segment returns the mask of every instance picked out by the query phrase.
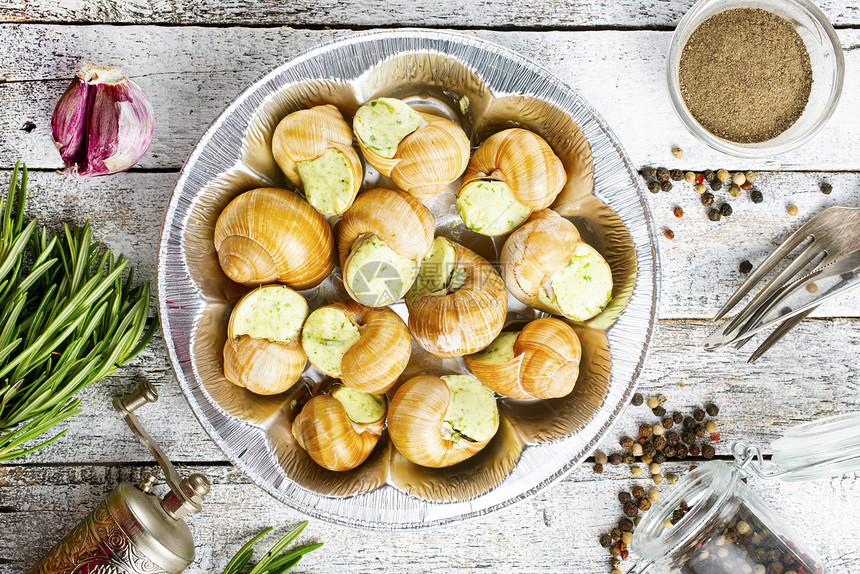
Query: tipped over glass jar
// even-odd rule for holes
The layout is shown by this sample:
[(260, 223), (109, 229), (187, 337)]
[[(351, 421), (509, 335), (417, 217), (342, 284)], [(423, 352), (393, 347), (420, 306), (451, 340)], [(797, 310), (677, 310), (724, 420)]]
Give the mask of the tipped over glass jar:
[(749, 475), (792, 481), (810, 480), (860, 472), (860, 413), (851, 413), (808, 423), (792, 429), (771, 445), (774, 452), (770, 468), (765, 468), (760, 449), (740, 443), (733, 445), (735, 462), (711, 461), (693, 470), (677, 483), (670, 493), (652, 506), (634, 532), (632, 547), (641, 557), (629, 574), (663, 571), (674, 571), (690, 574), (823, 574), (825, 569), (822, 561), (812, 549), (808, 548), (804, 539), (795, 535), (784, 520), (770, 509), (742, 480)]

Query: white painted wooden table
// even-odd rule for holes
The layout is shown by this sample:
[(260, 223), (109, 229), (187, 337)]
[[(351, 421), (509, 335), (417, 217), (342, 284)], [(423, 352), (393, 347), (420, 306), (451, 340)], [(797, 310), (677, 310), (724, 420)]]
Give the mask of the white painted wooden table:
[[(648, 198), (659, 225), (674, 229), (675, 241), (660, 239), (663, 285), (659, 329), (639, 385), (643, 393), (664, 392), (673, 407), (686, 409), (712, 399), (722, 407), (720, 455), (726, 457), (731, 440), (741, 438), (764, 446), (791, 424), (860, 409), (860, 292), (824, 306), (753, 366), (734, 353), (702, 354), (698, 344), (709, 328), (707, 320), (740, 282), (738, 263), (746, 258), (755, 263), (812, 214), (829, 205), (860, 205), (860, 11), (855, 0), (826, 0), (820, 4), (839, 30), (848, 68), (841, 107), (822, 133), (799, 151), (771, 160), (741, 161), (713, 152), (687, 134), (671, 112), (663, 83), (664, 56), (673, 27), (694, 0), (451, 0), (446, 2), (327, 0), (224, 0), (0, 0), (0, 184), (8, 181), (10, 166), (20, 157), (32, 170), (30, 213), (47, 222), (92, 219), (97, 236), (130, 257), (143, 276), (153, 278), (161, 217), (181, 164), (205, 128), (246, 85), (272, 67), (321, 42), (377, 26), (420, 26), (457, 29), (510, 47), (543, 66), (582, 93), (610, 123), (636, 164), (698, 169), (760, 170), (764, 204), (735, 199), (733, 217), (712, 224), (688, 184)], [(142, 376), (156, 382), (161, 401), (139, 413), (145, 425), (184, 470), (204, 472), (214, 483), (203, 512), (191, 519), (199, 558), (189, 572), (219, 572), (242, 542), (268, 524), (284, 531), (304, 517), (272, 500), (232, 466), (202, 431), (174, 382), (161, 341), (155, 341), (131, 366), (83, 392), (85, 412), (71, 421), (64, 440), (32, 456), (0, 466), (0, 573), (20, 573), (30, 566), (119, 482), (153, 470), (151, 459), (111, 410), (111, 398), (127, 393)], [(308, 556), (296, 571), (320, 573), (493, 572), (608, 573), (606, 551), (598, 546), (597, 537), (619, 518), (617, 491), (632, 486), (628, 468), (612, 467), (595, 476), (587, 463), (549, 490), (501, 512), (451, 528), (391, 533), (361, 531), (312, 521), (303, 539), (325, 541), (325, 548)], [(49, 118), (54, 104), (75, 71), (84, 63), (120, 65), (151, 97), (157, 120), (155, 145), (134, 170), (112, 177), (80, 181), (58, 178), (51, 172), (62, 165), (49, 139)], [(823, 554), (830, 573), (860, 573), (860, 480), (847, 478), (804, 484), (751, 481), (751, 485)], [(609, 450), (650, 412), (630, 407), (606, 441)], [(825, 179), (834, 185), (829, 197), (817, 191)], [(674, 145), (686, 150), (683, 161), (671, 158)], [(678, 204), (688, 215), (677, 221), (670, 212)], [(798, 205), (798, 217), (786, 216), (786, 205)], [(32, 132), (21, 129), (28, 120), (36, 124)]]

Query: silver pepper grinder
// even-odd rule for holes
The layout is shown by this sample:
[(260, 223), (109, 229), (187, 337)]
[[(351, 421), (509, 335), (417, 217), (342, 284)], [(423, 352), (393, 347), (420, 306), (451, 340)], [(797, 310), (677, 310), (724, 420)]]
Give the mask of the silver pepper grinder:
[(114, 400), (114, 406), (123, 417), (133, 432), (154, 457), (163, 471), (171, 491), (162, 499), (151, 491), (157, 479), (148, 473), (141, 484), (122, 483), (36, 565), (27, 574), (175, 574), (184, 571), (195, 559), (194, 542), (189, 528), (183, 519), (187, 514), (199, 512), (203, 498), (210, 489), (209, 481), (202, 474), (193, 474), (181, 479), (171, 462), (142, 426), (133, 411), (143, 405), (157, 400), (158, 396), (151, 384), (145, 381), (139, 389), (123, 400)]

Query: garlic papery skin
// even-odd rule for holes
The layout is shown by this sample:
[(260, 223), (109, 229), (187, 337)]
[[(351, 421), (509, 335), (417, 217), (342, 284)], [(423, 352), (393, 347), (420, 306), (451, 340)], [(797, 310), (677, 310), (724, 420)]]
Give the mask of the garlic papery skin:
[(507, 312), (507, 293), (500, 275), (487, 261), (468, 249), (443, 237), (438, 237), (434, 240), (432, 252), (423, 260), (419, 275), (406, 297), (409, 313), (408, 324), (413, 337), (426, 350), (437, 357), (450, 358), (473, 353), (489, 345), (502, 330)]
[(499, 424), (498, 407), (491, 391), (473, 377), (465, 375), (454, 375), (438, 376), (425, 374), (411, 378), (398, 388), (389, 406), (388, 429), (392, 442), (400, 454), (412, 462), (425, 467), (438, 468), (450, 466), (469, 458), (482, 450), (496, 434)]
[(214, 244), (221, 268), (229, 279), (238, 283), (252, 285), (279, 282), (299, 290), (315, 287), (329, 276), (335, 265), (334, 238), (331, 228), (325, 218), (296, 193), (276, 188), (259, 188), (240, 194), (227, 205), (217, 219), (214, 232)]
[(342, 213), (351, 205), (359, 190), (362, 181), (363, 171), (360, 159), (352, 146), (353, 134), (349, 125), (335, 106), (326, 104), (294, 112), (286, 116), (278, 125), (272, 137), (272, 153), (278, 165), (291, 182), (303, 191), (309, 203), (324, 215), (337, 215)]
[(403, 191), (380, 188), (375, 188), (361, 193), (339, 221), (337, 246), (344, 279), (344, 286), (351, 298), (364, 305), (371, 307), (384, 307), (401, 298), (412, 285), (422, 259), (430, 250), (435, 229), (435, 219), (431, 212), (419, 201)]
[(333, 471), (345, 471), (357, 467), (367, 459), (377, 444), (385, 422), (385, 406), (384, 397), (355, 391), (341, 385), (328, 395), (317, 395), (307, 402), (293, 422), (291, 432), (298, 443), (318, 465)]
[(149, 148), (154, 136), (154, 115), (151, 104), (140, 87), (123, 74), (118, 68), (85, 65), (76, 75), (68, 89), (59, 100), (53, 114), (51, 124), (53, 140), (66, 166), (62, 172), (82, 177), (107, 175), (127, 170), (140, 160)]
[(268, 285), (247, 293), (234, 307), (228, 325), (227, 340), (223, 348), (224, 374), (229, 381), (254, 393), (264, 395), (278, 394), (287, 390), (298, 380), (306, 365), (306, 355), (299, 343), (299, 335), (308, 312), (307, 303), (303, 297), (288, 287), (281, 285)]
[(486, 349), (465, 358), (466, 364), (475, 376), (487, 387), (500, 394), (517, 399), (548, 399), (566, 396), (574, 389), (579, 373), (579, 366), (582, 354), (582, 348), (579, 338), (573, 328), (563, 321), (553, 318), (540, 318), (530, 322), (519, 332), (503, 332)]
[(302, 333), (302, 346), (312, 364), (329, 376), (340, 378), (349, 388), (366, 393), (384, 393), (392, 387), (407, 365), (411, 354), (411, 337), (404, 321), (391, 309), (372, 309), (351, 300), (328, 305), (313, 311), (306, 321)]
[(546, 312), (563, 316), (574, 321), (584, 321), (597, 315), (610, 302), (612, 295), (612, 277), (610, 268), (603, 257), (594, 249), (583, 242), (575, 225), (551, 210), (547, 209), (535, 213), (505, 241), (500, 257), (505, 284), (512, 295), (525, 304)]
[(545, 140), (533, 132), (520, 128), (511, 128), (492, 135), (479, 146), (465, 171), (458, 196), (458, 210), (465, 224), (478, 233), (491, 236), (503, 235), (512, 231), (522, 224), (530, 213), (550, 207), (566, 183), (567, 177), (564, 166)]
[(462, 175), (468, 165), (470, 152), (468, 137), (460, 126), (450, 120), (432, 114), (417, 112), (405, 103), (394, 98), (381, 98), (364, 104), (356, 114), (353, 124), (359, 146), (367, 161), (381, 173), (390, 178), (400, 188), (420, 200), (426, 200), (436, 196)]

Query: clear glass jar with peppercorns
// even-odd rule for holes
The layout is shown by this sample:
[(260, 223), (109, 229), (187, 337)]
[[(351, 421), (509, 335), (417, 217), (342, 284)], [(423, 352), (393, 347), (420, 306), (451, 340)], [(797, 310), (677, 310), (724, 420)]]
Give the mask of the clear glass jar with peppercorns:
[(711, 461), (694, 469), (679, 481), (669, 494), (653, 505), (634, 531), (631, 548), (642, 557), (628, 574), (640, 574), (670, 571), (688, 574), (823, 574), (825, 570), (822, 561), (803, 539), (793, 534), (784, 520), (770, 509), (747, 485), (744, 478), (750, 475), (792, 481), (817, 479), (860, 472), (860, 412), (828, 418), (791, 429), (771, 445), (773, 452), (771, 468), (765, 468), (760, 449), (740, 443), (733, 445), (735, 462)]

